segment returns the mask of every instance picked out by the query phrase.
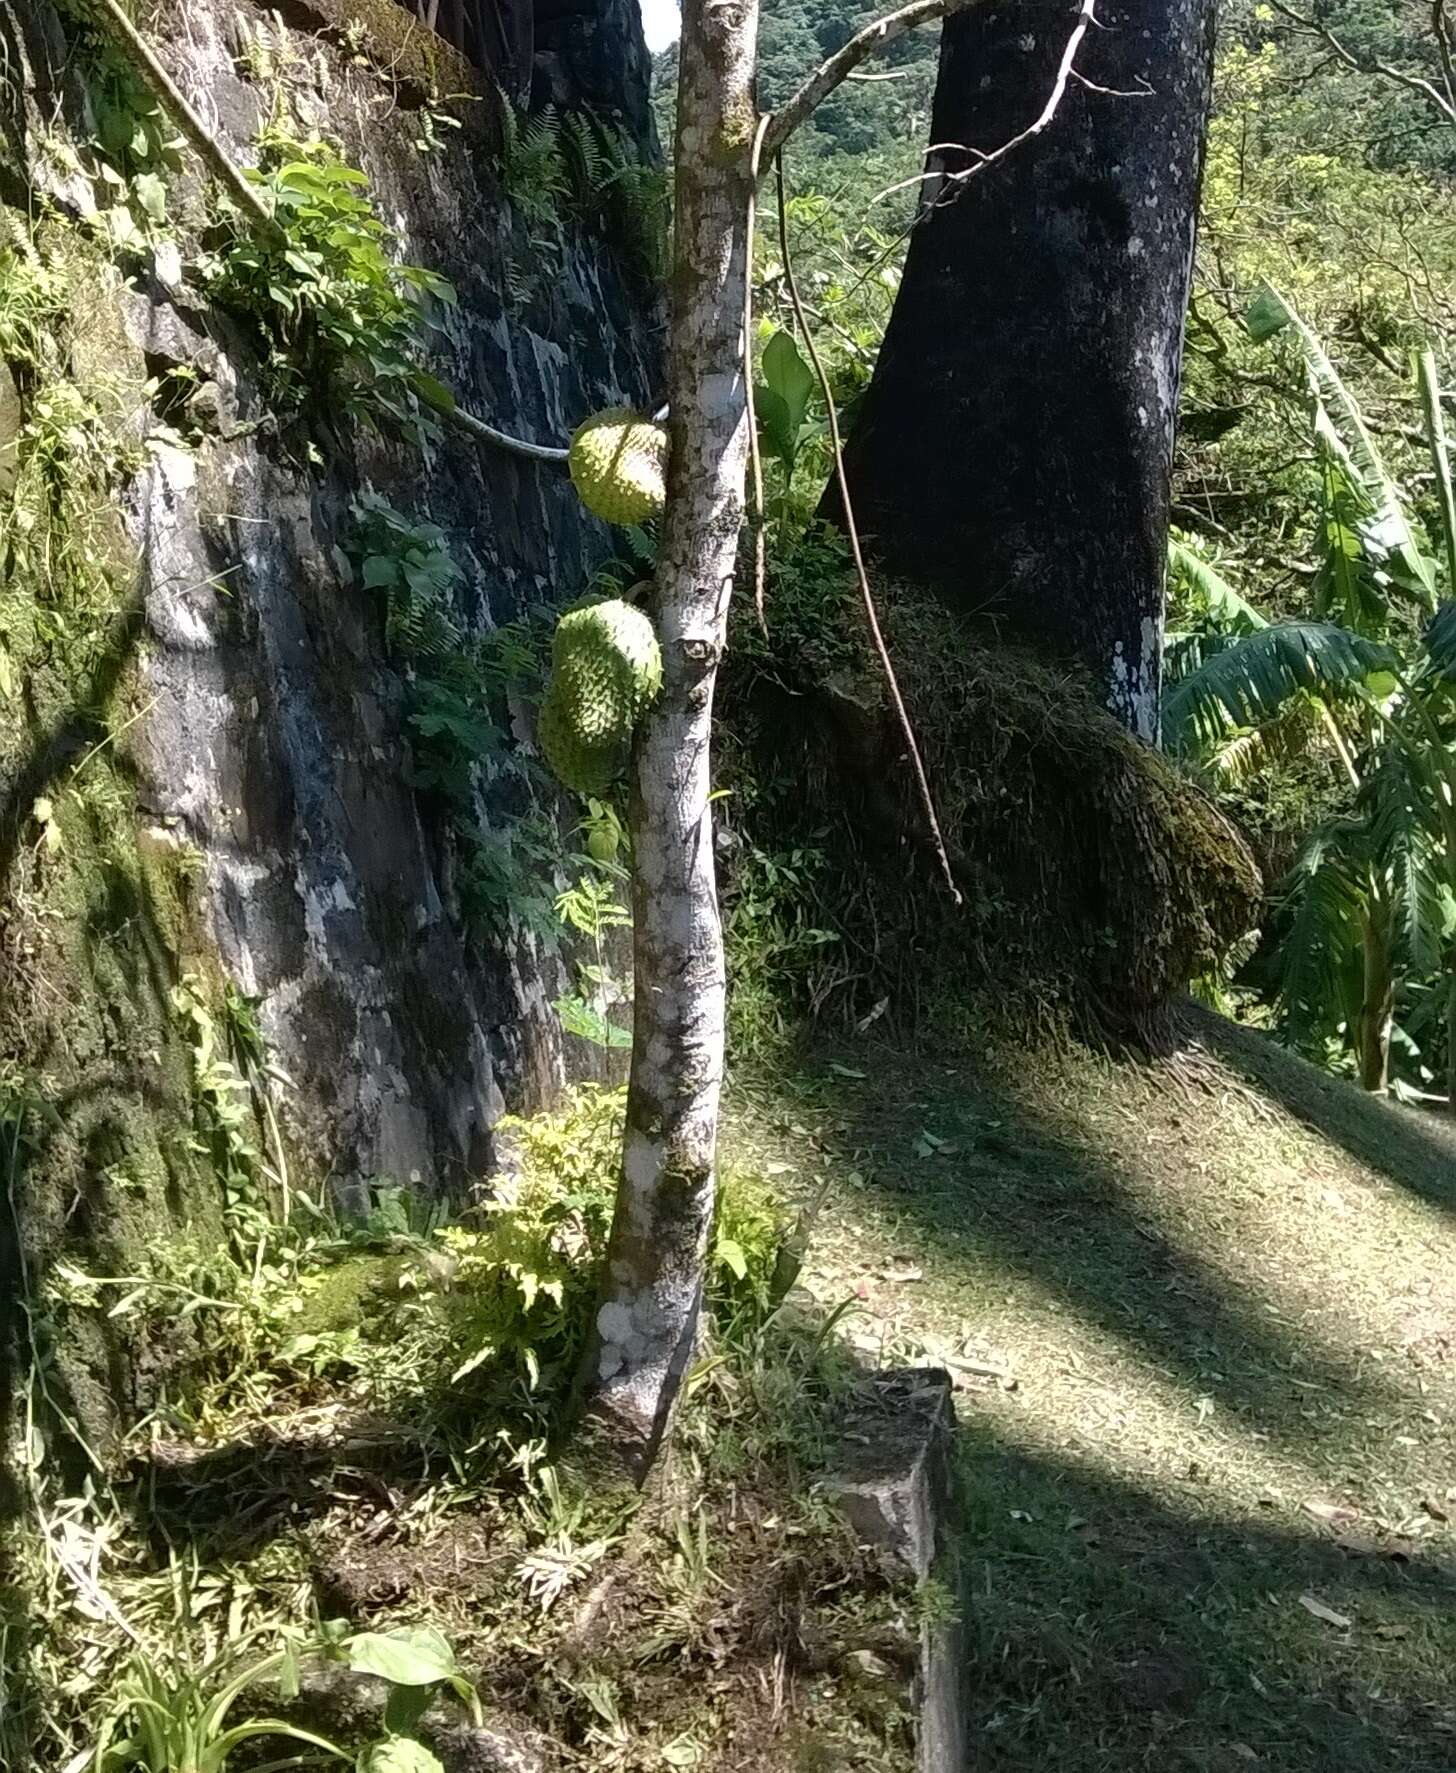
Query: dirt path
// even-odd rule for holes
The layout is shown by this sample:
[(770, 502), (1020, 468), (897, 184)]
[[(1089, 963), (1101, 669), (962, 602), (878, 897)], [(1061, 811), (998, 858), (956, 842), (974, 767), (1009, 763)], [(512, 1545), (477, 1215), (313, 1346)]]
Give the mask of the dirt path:
[(739, 1146), (796, 1192), (833, 1179), (806, 1280), (825, 1305), (856, 1298), (845, 1330), (869, 1357), (943, 1361), (956, 1376), (961, 1406), (979, 1766), (1058, 1773), (1149, 1768), (1398, 1770), (1456, 1768), (1456, 1310), (1456, 1144), (1444, 1127), (1368, 1099), (1209, 1017), (1192, 1063), (1154, 1071), (1066, 1054), (1030, 1067), (972, 1062), (952, 1053), (908, 1059), (878, 1047), (824, 1057), (795, 1079), (739, 1089), (735, 1117)]

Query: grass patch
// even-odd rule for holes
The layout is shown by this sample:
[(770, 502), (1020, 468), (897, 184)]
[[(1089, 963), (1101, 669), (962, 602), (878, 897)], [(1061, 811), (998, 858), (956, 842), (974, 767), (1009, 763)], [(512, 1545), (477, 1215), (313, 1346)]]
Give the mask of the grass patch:
[(821, 1055), (797, 1078), (739, 1084), (736, 1138), (798, 1194), (831, 1185), (806, 1276), (820, 1302), (855, 1301), (845, 1329), (864, 1359), (939, 1359), (953, 1372), (960, 1402), (976, 1765), (1080, 1773), (1169, 1768), (1435, 1772), (1450, 1765), (1456, 1733), (1456, 1545), (1448, 1439), (1456, 1401), (1456, 1229), (1450, 1216), (1451, 1134), (1432, 1120), (1376, 1103), (1204, 1012), (1189, 1012), (1179, 1057), (1150, 1067), (1116, 1063), (1072, 1047), (984, 1052), (967, 1040), (910, 1055), (867, 1043)]

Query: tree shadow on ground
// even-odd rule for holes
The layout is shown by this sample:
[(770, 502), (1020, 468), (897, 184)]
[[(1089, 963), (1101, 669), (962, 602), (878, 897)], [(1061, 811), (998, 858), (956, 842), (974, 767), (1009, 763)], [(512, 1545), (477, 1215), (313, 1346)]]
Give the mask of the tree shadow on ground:
[[(1193, 1403), (1206, 1395), (1223, 1419), (1303, 1458), (1315, 1450), (1337, 1458), (1354, 1422), (1382, 1421), (1410, 1405), (1416, 1390), (1350, 1352), (1321, 1343), (1274, 1315), (1259, 1288), (1204, 1259), (1153, 1216), (1153, 1203), (1136, 1198), (1115, 1165), (1059, 1124), (1055, 1115), (962, 1070), (922, 1065), (910, 1077), (894, 1062), (874, 1065), (842, 1127), (843, 1170), (867, 1169), (870, 1194), (897, 1213), (909, 1254), (938, 1264), (966, 1319), (1019, 1277), (1128, 1350)], [(844, 1111), (843, 1086), (829, 1079), (837, 1111)]]
[(1451, 1213), (1456, 1214), (1456, 1127), (1444, 1125), (1436, 1117), (1360, 1091), (1345, 1080), (1330, 1076), (1258, 1031), (1240, 1026), (1192, 1002), (1181, 1011), (1180, 1020), (1197, 1041), (1297, 1119), (1310, 1126), (1386, 1179)]
[[(1392, 1443), (1431, 1415), (1416, 1371), (1313, 1336), (1279, 1300), (1285, 1273), (1252, 1247), (1246, 1277), (1226, 1228), (1231, 1206), (1203, 1184), (1215, 1261), (1198, 1253), (1202, 1226), (1178, 1189), (1204, 1151), (1180, 1143), (1136, 1181), (1110, 1146), (1093, 1144), (1086, 1119), (1063, 1109), (1054, 1081), (1016, 1087), (946, 1053), (925, 1058), (862, 1048), (812, 1079), (810, 1101), (829, 1112), (814, 1164), (861, 1180), (839, 1191), (821, 1236), (853, 1276), (892, 1248), (925, 1276), (899, 1294), (909, 1318), (966, 1330), (1023, 1288), (1031, 1316), (1086, 1325), (1109, 1365), (1087, 1382), (1107, 1385), (1110, 1445), (1099, 1445), (1089, 1421), (1064, 1421), (1016, 1404), (963, 1407), (964, 1518), (976, 1767), (1062, 1773), (1275, 1768), (1294, 1773), (1431, 1773), (1456, 1766), (1456, 1574), (1446, 1533), (1404, 1539), (1373, 1518), (1420, 1510), (1422, 1494)], [(1308, 1473), (1308, 1491), (1265, 1497), (1257, 1471), (1269, 1459)], [(1322, 1519), (1299, 1504), (1354, 1493), (1373, 1499), (1365, 1520)], [(1194, 1405), (1211, 1398), (1222, 1466), (1201, 1456)], [(1188, 1118), (1200, 1134), (1222, 1122), (1217, 1093)], [(853, 1222), (857, 1197), (890, 1227), (869, 1238)], [(1142, 1389), (1153, 1408), (1129, 1435), (1121, 1418)], [(1439, 1429), (1424, 1428), (1422, 1452), (1437, 1460)], [(1222, 1157), (1237, 1173), (1239, 1120)], [(1075, 1087), (1095, 1090), (1097, 1074), (1089, 1060)], [(1133, 1129), (1134, 1140), (1168, 1131), (1164, 1124)], [(1110, 1090), (1106, 1113), (1132, 1111)], [(1043, 1351), (1025, 1346), (1026, 1376)], [(1432, 1149), (1415, 1152), (1433, 1179)]]
[[(1203, 1498), (1173, 1499), (1064, 1461), (1011, 1449), (972, 1411), (962, 1424), (963, 1567), (970, 1666), (972, 1764), (978, 1768), (1046, 1773), (1114, 1773), (1278, 1769), (1304, 1773), (1445, 1773), (1456, 1763), (1456, 1698), (1448, 1623), (1456, 1603), (1456, 1571), (1444, 1561), (1352, 1555), (1313, 1522), (1305, 1534), (1253, 1519), (1221, 1518)], [(1309, 1612), (1306, 1597), (1328, 1608), (1333, 1620)]]

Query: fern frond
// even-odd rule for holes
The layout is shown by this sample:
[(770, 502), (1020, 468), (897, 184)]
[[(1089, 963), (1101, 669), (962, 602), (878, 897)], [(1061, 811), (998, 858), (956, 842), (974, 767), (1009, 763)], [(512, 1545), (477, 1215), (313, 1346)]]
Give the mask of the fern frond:
[(584, 112), (572, 112), (566, 117), (562, 133), (566, 157), (570, 165), (579, 202), (589, 203), (599, 196), (605, 181), (607, 163), (603, 153), (598, 126)]

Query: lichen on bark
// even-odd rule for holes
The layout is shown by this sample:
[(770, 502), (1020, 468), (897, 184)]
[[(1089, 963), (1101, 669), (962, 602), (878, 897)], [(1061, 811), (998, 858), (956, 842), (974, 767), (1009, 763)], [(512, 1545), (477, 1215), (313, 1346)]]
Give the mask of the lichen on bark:
[(634, 759), (631, 819), (634, 850), (634, 1036), (622, 1178), (593, 1340), (585, 1368), (595, 1415), (609, 1427), (629, 1465), (645, 1474), (667, 1428), (678, 1389), (696, 1342), (706, 1250), (714, 1212), (715, 1149), (724, 1039), (724, 962), (714, 867), (709, 763), (712, 705), (743, 516), (748, 440), (742, 357), (750, 161), (742, 120), (751, 115), (757, 12), (752, 0), (690, 0), (684, 11), (680, 59), (669, 381), (671, 414), (668, 491), (655, 592), (655, 611), (664, 657), (664, 689), (639, 732)]

